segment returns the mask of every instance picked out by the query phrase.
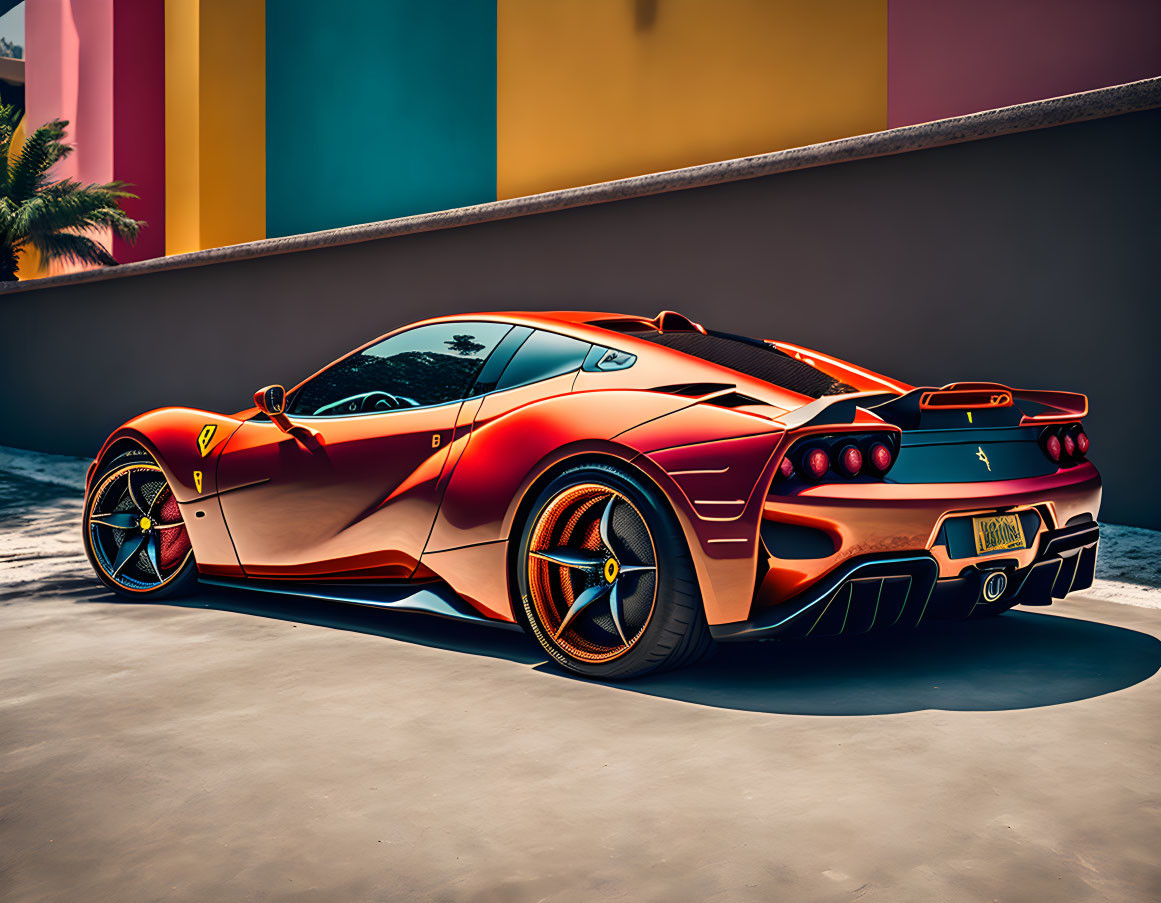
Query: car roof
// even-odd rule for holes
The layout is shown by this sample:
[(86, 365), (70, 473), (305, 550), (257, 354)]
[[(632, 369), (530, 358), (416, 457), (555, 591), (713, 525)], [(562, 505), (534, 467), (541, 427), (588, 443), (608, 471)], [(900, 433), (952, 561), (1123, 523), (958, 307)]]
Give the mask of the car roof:
[[(761, 373), (746, 373), (750, 369), (700, 355), (695, 351), (688, 354), (666, 342), (660, 344), (645, 337), (643, 333), (671, 333), (678, 341), (683, 333), (688, 340), (698, 341), (703, 336), (718, 336), (718, 340), (733, 339), (752, 345), (773, 344), (811, 369), (829, 376), (851, 392), (857, 389), (842, 382), (849, 373), (859, 374), (858, 384), (865, 375), (872, 381), (859, 389), (891, 388), (882, 377), (854, 369), (840, 361), (811, 353), (829, 361), (821, 367), (802, 353), (809, 350), (779, 343), (709, 332), (683, 315), (672, 311), (663, 311), (653, 318), (620, 312), (581, 310), (539, 310), (535, 311), (475, 311), (432, 317), (402, 326), (349, 352), (354, 354), (394, 334), (420, 326), (443, 323), (491, 321), (519, 325), (560, 333), (595, 345), (611, 347), (657, 360), (667, 360), (678, 383), (700, 374), (699, 379), (707, 379), (709, 370), (716, 373), (715, 381), (736, 383), (743, 390), (783, 407), (796, 407), (818, 395), (805, 395), (776, 379), (765, 378)], [(837, 365), (837, 370), (829, 368), (828, 364)]]
[(633, 337), (617, 330), (605, 329), (601, 323), (619, 321), (629, 323), (635, 322), (648, 326), (655, 325), (656, 320), (639, 315), (620, 312), (598, 311), (553, 310), (549, 311), (481, 311), (435, 317), (423, 320), (403, 328), (433, 323), (473, 321), (497, 321), (549, 330), (595, 343), (608, 342), (613, 335), (621, 339)]

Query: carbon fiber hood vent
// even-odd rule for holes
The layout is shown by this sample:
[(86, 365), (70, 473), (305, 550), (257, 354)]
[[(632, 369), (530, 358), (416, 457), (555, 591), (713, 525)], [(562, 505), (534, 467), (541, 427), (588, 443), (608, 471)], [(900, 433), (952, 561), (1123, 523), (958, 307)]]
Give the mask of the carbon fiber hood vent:
[(764, 342), (717, 333), (704, 334), (692, 331), (654, 332), (634, 332), (634, 336), (736, 371), (779, 387), (813, 398), (855, 392), (854, 388), (803, 362), (792, 357)]

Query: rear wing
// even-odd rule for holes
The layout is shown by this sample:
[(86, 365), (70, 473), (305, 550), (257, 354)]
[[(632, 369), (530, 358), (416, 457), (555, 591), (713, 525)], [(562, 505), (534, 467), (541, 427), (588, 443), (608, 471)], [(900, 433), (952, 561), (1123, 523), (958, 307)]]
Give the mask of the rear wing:
[(906, 429), (966, 428), (970, 425), (988, 427), (1042, 425), (1077, 421), (1088, 414), (1088, 398), (1080, 393), (1046, 390), (1016, 390), (998, 383), (982, 382), (951, 383), (940, 388), (923, 387), (868, 407), (881, 417)]
[[(1089, 408), (1088, 397), (1080, 393), (1046, 390), (1018, 390), (1015, 395), (1025, 413), (1022, 423), (1054, 423), (1064, 421), (1075, 421), (1087, 416)], [(1041, 408), (1039, 412), (1034, 411), (1035, 406)]]

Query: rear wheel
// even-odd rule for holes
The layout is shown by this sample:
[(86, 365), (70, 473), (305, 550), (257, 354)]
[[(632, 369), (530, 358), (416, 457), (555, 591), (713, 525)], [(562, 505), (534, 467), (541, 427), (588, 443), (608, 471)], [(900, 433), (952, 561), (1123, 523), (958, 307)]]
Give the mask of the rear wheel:
[(582, 465), (560, 474), (536, 498), (524, 526), (515, 566), (523, 613), (536, 640), (557, 663), (575, 673), (599, 679), (621, 679), (691, 663), (704, 655), (711, 646), (691, 557), (677, 523), (654, 491), (633, 476), (609, 465)]
[(152, 458), (143, 452), (132, 452), (117, 457), (101, 468), (94, 478), (85, 506), (83, 536), (86, 553), (99, 578), (111, 589), (123, 596), (137, 598), (144, 596), (159, 598), (178, 594), (192, 588), (198, 578), (189, 538), (176, 500), (161, 469)]

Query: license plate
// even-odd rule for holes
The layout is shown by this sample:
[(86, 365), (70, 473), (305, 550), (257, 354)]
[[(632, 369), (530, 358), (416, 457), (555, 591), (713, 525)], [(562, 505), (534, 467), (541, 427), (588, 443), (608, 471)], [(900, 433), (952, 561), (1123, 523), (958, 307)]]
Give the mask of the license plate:
[(976, 553), (981, 554), (998, 551), (1026, 548), (1026, 542), (1018, 514), (1003, 515), (973, 518), (973, 529)]

